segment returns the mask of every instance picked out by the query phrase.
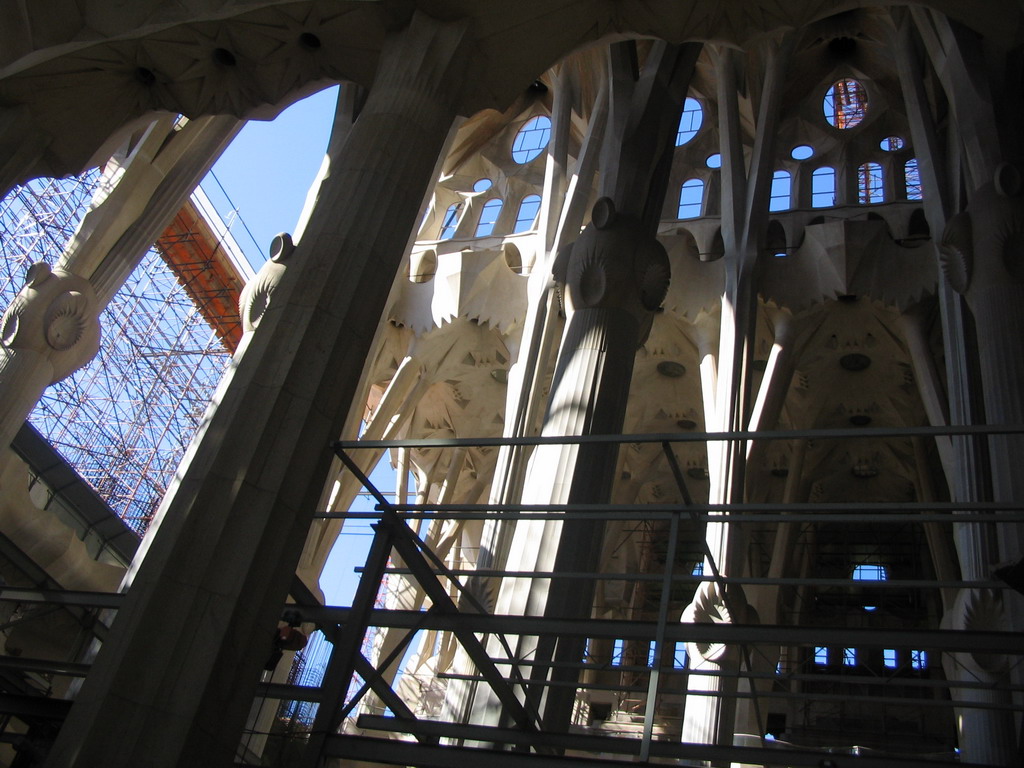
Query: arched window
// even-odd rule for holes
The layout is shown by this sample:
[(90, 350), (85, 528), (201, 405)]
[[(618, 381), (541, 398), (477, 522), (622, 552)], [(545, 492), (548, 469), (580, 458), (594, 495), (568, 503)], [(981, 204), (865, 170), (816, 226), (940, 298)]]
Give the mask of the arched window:
[(856, 581), (883, 581), (887, 579), (887, 570), (884, 565), (876, 564), (859, 564), (854, 567), (852, 574), (852, 579)]
[(684, 641), (676, 641), (674, 647), (673, 668), (678, 670), (682, 669), (686, 669), (688, 662), (688, 658), (686, 649), (686, 645)]
[[(852, 580), (857, 581), (885, 581), (888, 577), (887, 569), (884, 565), (873, 563), (862, 563), (854, 566), (851, 576)], [(870, 612), (877, 610), (877, 606), (872, 604), (864, 604), (864, 610)]]
[(817, 208), (831, 207), (835, 205), (836, 179), (834, 167), (824, 166), (815, 170), (812, 175), (812, 207)]
[(514, 139), (511, 156), (515, 162), (521, 164), (527, 163), (539, 156), (550, 140), (551, 124), (550, 118), (541, 115), (528, 120), (522, 127)]
[(485, 203), (482, 209), (475, 235), (477, 237), (488, 236), (492, 234), (496, 222), (501, 210), (503, 202), (500, 198), (492, 198)]
[(906, 196), (907, 200), (922, 200), (923, 197), (921, 180), (917, 158), (910, 158), (904, 165), (905, 184)]
[(440, 234), (438, 240), (444, 240), (451, 239), (454, 235), (458, 225), (460, 212), (462, 208), (462, 204), (460, 201), (449, 206), (444, 217)]
[(517, 216), (513, 229), (513, 234), (518, 233), (525, 232), (533, 229), (541, 204), (541, 199), (540, 195), (532, 194), (523, 198)]
[(873, 162), (862, 164), (858, 169), (858, 197), (860, 204), (872, 204), (884, 202), (883, 170), (880, 164)]
[(699, 131), (702, 125), (703, 117), (703, 110), (700, 102), (693, 98), (688, 97), (685, 101), (678, 128), (675, 144), (677, 146), (681, 146), (689, 142)]
[(689, 179), (682, 184), (679, 200), (678, 211), (678, 219), (685, 219), (700, 217), (702, 210), (704, 184), (702, 180), (698, 179)]
[(769, 211), (781, 211), (788, 210), (791, 206), (791, 177), (790, 173), (784, 170), (778, 170), (773, 175), (770, 196)]

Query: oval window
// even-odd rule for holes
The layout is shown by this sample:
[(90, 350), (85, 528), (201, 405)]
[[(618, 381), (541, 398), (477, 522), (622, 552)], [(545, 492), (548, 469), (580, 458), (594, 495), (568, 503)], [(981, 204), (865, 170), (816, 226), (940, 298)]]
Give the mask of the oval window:
[(699, 131), (702, 125), (703, 119), (703, 110), (699, 101), (689, 97), (685, 99), (683, 111), (680, 118), (675, 144), (677, 146), (681, 146), (689, 142)]
[(813, 156), (814, 152), (813, 146), (805, 145), (798, 145), (791, 150), (791, 158), (798, 160), (804, 160)]
[(551, 120), (546, 116), (541, 115), (528, 120), (522, 127), (514, 139), (511, 156), (515, 162), (521, 164), (527, 163), (539, 156), (549, 142), (551, 129)]
[(823, 103), (823, 110), (825, 118), (830, 125), (838, 129), (848, 129), (860, 124), (866, 115), (868, 99), (866, 90), (859, 81), (849, 78), (845, 78), (834, 83), (826, 92)]
[(880, 143), (880, 148), (885, 151), (890, 152), (894, 152), (903, 148), (905, 144), (903, 139), (898, 136), (890, 136), (883, 139)]
[(721, 154), (716, 153), (711, 155), (706, 159), (706, 163), (707, 167), (714, 169), (721, 168), (722, 162), (722, 158)]
[(492, 184), (491, 180), (487, 178), (481, 178), (474, 183), (473, 188), (473, 192), (481, 192), (486, 191), (491, 188)]

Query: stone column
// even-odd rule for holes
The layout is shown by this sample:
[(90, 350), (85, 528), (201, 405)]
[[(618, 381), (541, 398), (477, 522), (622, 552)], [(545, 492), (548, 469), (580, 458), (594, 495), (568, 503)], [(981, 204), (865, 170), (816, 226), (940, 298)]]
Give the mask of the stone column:
[[(543, 437), (621, 433), (636, 349), (646, 339), (654, 314), (667, 292), (669, 274), (668, 255), (637, 219), (617, 214), (610, 199), (604, 198), (595, 205), (591, 224), (571, 248), (560, 253), (554, 269), (567, 316), (542, 433)], [(619, 445), (611, 444), (540, 445), (531, 458), (522, 499), (523, 504), (605, 503), (610, 497)], [(573, 572), (592, 570), (598, 566), (604, 526), (598, 522), (549, 520), (517, 523), (505, 566), (511, 570)], [(589, 618), (594, 597), (592, 582), (553, 585), (549, 579), (509, 578), (500, 585), (495, 614)], [(522, 637), (516, 650), (517, 657), (542, 662), (577, 661), (582, 655), (585, 637), (546, 638)], [(545, 729), (566, 731), (576, 690), (570, 686), (547, 689), (537, 685), (526, 694), (542, 710)], [(533, 678), (572, 682), (577, 672), (534, 667)], [(477, 718), (497, 709), (491, 700), (476, 708)]]
[[(963, 294), (975, 320), (986, 422), (992, 425), (1014, 425), (1024, 423), (1024, 359), (1020, 353), (1024, 340), (1024, 188), (1018, 168), (1005, 163), (997, 168), (994, 179), (974, 192), (967, 210), (951, 219), (944, 234), (941, 253), (944, 272), (953, 289)], [(976, 524), (956, 538), (964, 579), (985, 579), (999, 562), (1016, 562), (1024, 553), (1024, 526), (1015, 522), (1001, 523), (996, 512), (991, 538)], [(961, 748), (975, 762), (1008, 766), (1016, 754), (1014, 720), (998, 711), (966, 708), (959, 711)], [(976, 590), (963, 590), (947, 620), (956, 628), (1024, 631), (1024, 597), (1009, 589), (996, 593), (980, 593)], [(989, 447), (993, 500), (1012, 502), (1024, 498), (1024, 478), (1019, 469), (1019, 458), (1024, 452), (1024, 434), (990, 436)], [(980, 659), (973, 654), (957, 653), (954, 676), (969, 679), (1006, 679), (1006, 660)], [(979, 692), (958, 688), (958, 699), (977, 700)], [(1012, 670), (1010, 679), (1019, 683), (1020, 670)]]
[(230, 765), (254, 694), (323, 483), (331, 465), (330, 441), (341, 432), (372, 338), (454, 120), (463, 83), (469, 34), (465, 22), (439, 23), (417, 12), (408, 26), (385, 39), (372, 92), (342, 147), (329, 157), (330, 168), (319, 189), (316, 208), (257, 331), (243, 341), (128, 576), (128, 594), (48, 760), (47, 767)]
[(128, 155), (112, 160), (88, 211), (53, 269), (41, 262), (30, 268), (26, 284), (4, 315), (0, 344), (0, 446), (7, 447), (47, 386), (56, 383), (88, 363), (99, 349), (99, 313), (123, 284), (243, 123), (234, 117), (212, 117), (189, 122), (182, 130), (175, 130), (170, 118), (160, 118), (145, 130)]

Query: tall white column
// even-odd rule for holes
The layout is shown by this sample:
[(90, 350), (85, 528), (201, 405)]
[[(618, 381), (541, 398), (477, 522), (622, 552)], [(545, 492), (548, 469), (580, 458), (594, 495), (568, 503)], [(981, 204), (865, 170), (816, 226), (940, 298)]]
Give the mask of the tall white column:
[(440, 23), (417, 12), (408, 26), (386, 38), (370, 95), (341, 149), (329, 157), (330, 169), (319, 189), (317, 206), (257, 332), (243, 342), (130, 573), (128, 595), (52, 751), (47, 767), (231, 765), (260, 673), (331, 461), (330, 442), (341, 432), (372, 337), (454, 120), (465, 77), (468, 33), (466, 23)]
[[(592, 224), (555, 265), (555, 275), (562, 287), (567, 319), (542, 432), (545, 437), (621, 433), (636, 350), (648, 334), (653, 315), (668, 289), (669, 269), (666, 251), (635, 218), (618, 215), (607, 197), (596, 204)], [(531, 459), (522, 500), (524, 504), (606, 502), (610, 497), (618, 444), (539, 445)], [(542, 522), (520, 522), (516, 527), (507, 562), (511, 569), (544, 572), (581, 572), (597, 567), (604, 526), (598, 522), (549, 520)], [(510, 579), (502, 583), (495, 610), (497, 614), (589, 617), (593, 600), (593, 583), (575, 582), (572, 589), (547, 579)], [(522, 637), (516, 654), (539, 662), (576, 660), (582, 653), (584, 638), (562, 638), (557, 641)], [(561, 686), (542, 694), (540, 687), (529, 694), (538, 705), (544, 698), (544, 726), (556, 730), (567, 730), (575, 689)], [(560, 671), (541, 670), (534, 671), (538, 679), (557, 678)]]

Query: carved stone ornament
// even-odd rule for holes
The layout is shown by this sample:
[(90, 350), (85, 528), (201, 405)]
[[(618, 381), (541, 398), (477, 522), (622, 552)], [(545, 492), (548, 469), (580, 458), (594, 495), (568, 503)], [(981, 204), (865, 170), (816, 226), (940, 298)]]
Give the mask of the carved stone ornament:
[(636, 317), (641, 329), (639, 345), (645, 340), (652, 321), (652, 313), (660, 307), (668, 291), (670, 276), (669, 257), (660, 242), (643, 228), (639, 220), (617, 213), (610, 198), (601, 198), (594, 206), (591, 224), (574, 243), (561, 249), (552, 270), (560, 288), (564, 308), (567, 314), (580, 310), (600, 308), (625, 310)]
[(289, 233), (280, 233), (273, 239), (270, 250), (270, 259), (264, 263), (253, 279), (246, 284), (241, 293), (239, 300), (239, 313), (242, 320), (243, 332), (250, 333), (254, 331), (269, 307), (272, 293), (280, 282), (287, 268), (286, 263), (296, 249)]
[[(947, 226), (947, 235), (955, 240), (956, 249), (962, 253), (967, 265), (965, 293), (976, 288), (985, 291), (994, 288), (1004, 288), (1007, 283), (1024, 284), (1024, 198), (1014, 192), (1019, 188), (1015, 169), (1009, 166), (1001, 166), (992, 182), (984, 185), (973, 193), (966, 213), (970, 218), (969, 229), (964, 229), (962, 218), (965, 214), (957, 214)], [(972, 246), (968, 251), (962, 244), (969, 235)]]
[(970, 284), (973, 262), (973, 237), (970, 213), (962, 212), (949, 219), (939, 247), (940, 266), (951, 287), (961, 295), (966, 292)]
[(53, 382), (61, 380), (91, 360), (99, 348), (98, 304), (92, 286), (84, 278), (39, 262), (31, 266), (27, 272), (25, 285), (13, 300), (0, 321), (0, 340), (5, 348), (45, 355), (53, 368)]
[[(989, 589), (962, 589), (959, 594), (955, 603), (952, 621), (954, 629), (964, 631), (1008, 631), (1010, 627), (1002, 597), (999, 593)], [(993, 677), (1003, 672), (1008, 666), (1008, 657), (1004, 654), (989, 654), (977, 652), (970, 652), (965, 655), (978, 671)]]
[[(739, 590), (730, 591), (728, 602), (741, 616), (733, 616), (716, 582), (702, 582), (696, 592), (692, 601), (682, 613), (681, 623), (733, 623), (746, 618), (747, 606), (745, 598)], [(687, 652), (693, 658), (700, 658), (710, 662), (723, 662), (730, 648), (728, 644), (708, 642), (687, 642)]]

